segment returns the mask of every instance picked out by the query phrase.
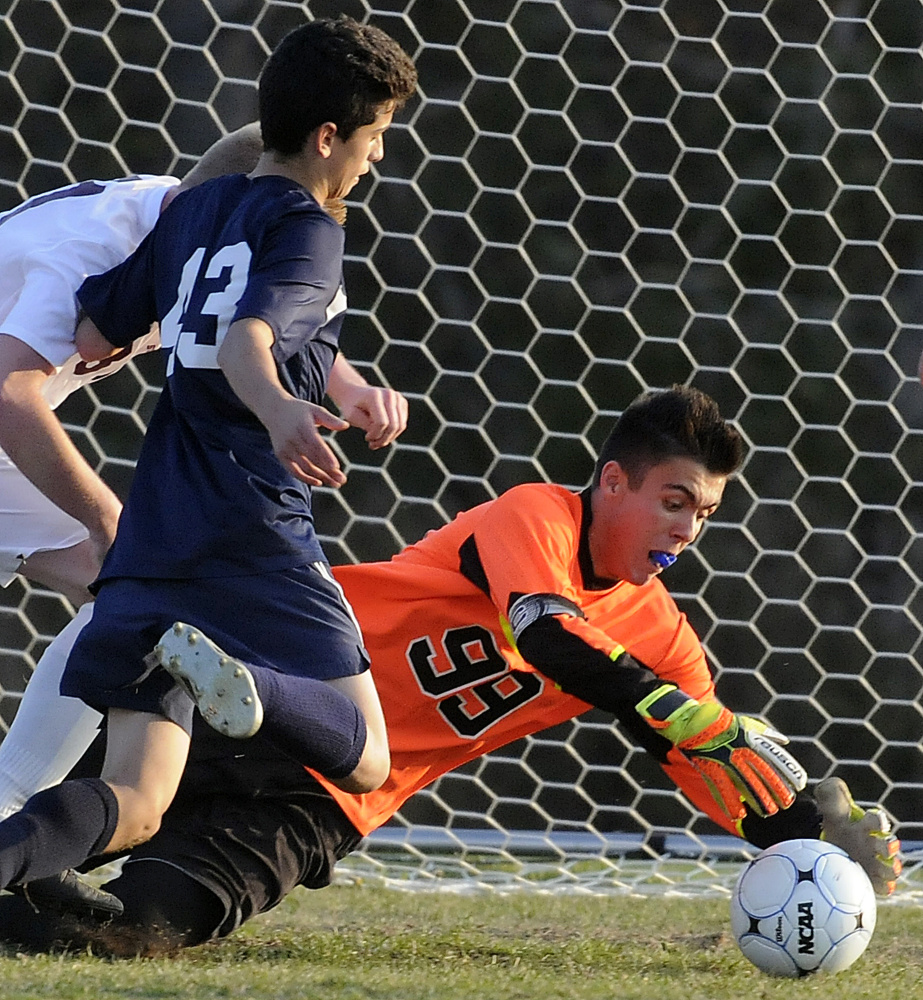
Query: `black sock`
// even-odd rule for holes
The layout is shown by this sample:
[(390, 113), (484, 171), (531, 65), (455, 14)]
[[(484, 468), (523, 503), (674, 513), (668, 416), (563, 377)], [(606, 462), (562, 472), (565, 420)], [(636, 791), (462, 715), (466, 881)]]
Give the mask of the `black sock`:
[(27, 801), (22, 810), (0, 823), (0, 888), (45, 877), (79, 865), (89, 857), (102, 852), (110, 841), (118, 820), (118, 805), (114, 794), (107, 784), (97, 777), (67, 781), (38, 793)]
[(305, 766), (312, 768), (328, 778), (344, 778), (358, 766), (366, 742), (367, 730), (364, 716), (350, 699), (327, 684), (316, 679), (282, 673), (263, 667), (249, 665), (265, 712), (261, 733), (281, 750)]

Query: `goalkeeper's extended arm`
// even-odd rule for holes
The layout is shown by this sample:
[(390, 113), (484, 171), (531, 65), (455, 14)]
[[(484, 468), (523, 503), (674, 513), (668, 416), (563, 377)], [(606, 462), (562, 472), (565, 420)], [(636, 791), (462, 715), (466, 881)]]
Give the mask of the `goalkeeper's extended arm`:
[(633, 738), (663, 762), (671, 744), (679, 748), (699, 771), (716, 803), (734, 822), (745, 816), (745, 802), (761, 817), (788, 806), (807, 781), (802, 767), (779, 745), (788, 741), (757, 720), (733, 714), (716, 701), (698, 702), (662, 679), (616, 644), (607, 655), (564, 628), (555, 616), (585, 617), (580, 607), (556, 594), (520, 595), (510, 607), (509, 619), (514, 640), (524, 658), (565, 692), (612, 713), (626, 726)]
[(712, 796), (734, 822), (744, 819), (748, 808), (758, 816), (771, 815), (791, 805), (797, 792), (806, 786), (806, 773), (793, 756), (782, 748), (788, 739), (757, 719), (733, 713), (717, 701), (698, 702), (671, 684), (663, 684), (635, 706), (642, 717), (690, 759), (706, 783)]

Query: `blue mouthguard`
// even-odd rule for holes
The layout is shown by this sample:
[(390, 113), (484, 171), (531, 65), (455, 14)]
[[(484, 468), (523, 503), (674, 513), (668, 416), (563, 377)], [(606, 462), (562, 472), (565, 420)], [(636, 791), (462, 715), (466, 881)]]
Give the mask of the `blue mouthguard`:
[(662, 551), (652, 551), (650, 554), (651, 561), (661, 568), (664, 569), (668, 568), (676, 562), (678, 556)]

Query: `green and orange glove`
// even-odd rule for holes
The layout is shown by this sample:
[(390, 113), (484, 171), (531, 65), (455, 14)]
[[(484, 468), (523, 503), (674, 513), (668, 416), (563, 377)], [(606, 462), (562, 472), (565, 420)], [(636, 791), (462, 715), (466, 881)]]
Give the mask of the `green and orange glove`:
[(820, 781), (815, 790), (815, 798), (822, 817), (822, 839), (841, 848), (867, 872), (876, 894), (887, 895), (891, 893), (902, 870), (900, 854), (900, 840), (893, 834), (890, 820), (883, 809), (876, 806), (865, 810), (856, 804), (845, 782), (836, 776)]
[(791, 805), (797, 793), (805, 788), (807, 777), (804, 770), (794, 757), (782, 748), (788, 739), (757, 719), (733, 713), (717, 701), (698, 702), (673, 685), (665, 684), (641, 701), (635, 708), (644, 719), (688, 758), (704, 780), (713, 798), (728, 817), (735, 822), (741, 820), (749, 810), (759, 816), (771, 815)]

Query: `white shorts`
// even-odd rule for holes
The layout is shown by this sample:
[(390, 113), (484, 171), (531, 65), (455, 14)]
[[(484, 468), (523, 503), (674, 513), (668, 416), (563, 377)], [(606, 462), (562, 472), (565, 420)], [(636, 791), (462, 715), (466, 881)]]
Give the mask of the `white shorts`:
[(0, 452), (0, 587), (5, 587), (11, 583), (26, 558), (39, 551), (68, 549), (89, 537), (87, 529), (78, 521), (56, 506), (23, 475), (7, 456)]

